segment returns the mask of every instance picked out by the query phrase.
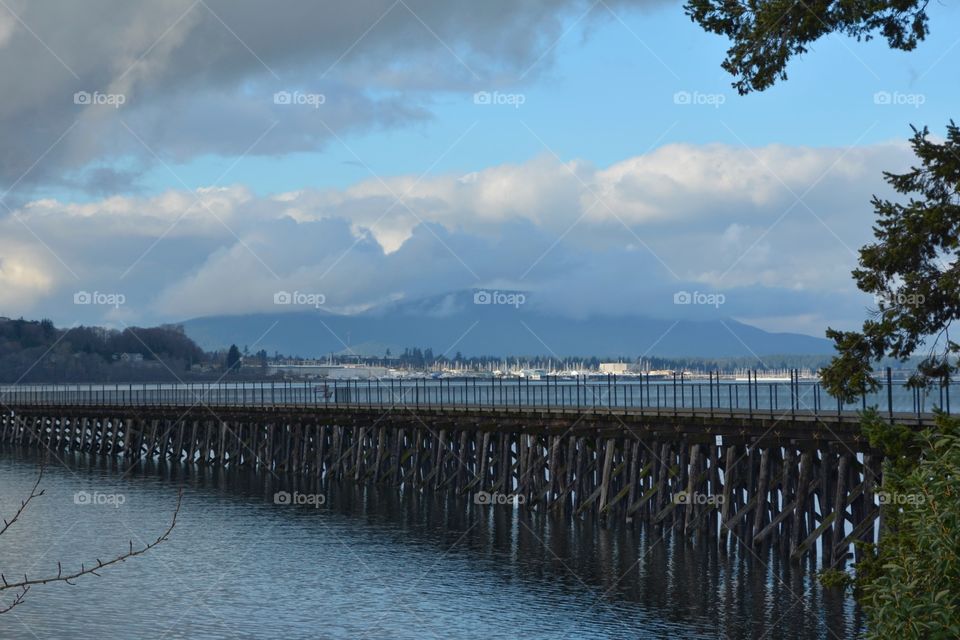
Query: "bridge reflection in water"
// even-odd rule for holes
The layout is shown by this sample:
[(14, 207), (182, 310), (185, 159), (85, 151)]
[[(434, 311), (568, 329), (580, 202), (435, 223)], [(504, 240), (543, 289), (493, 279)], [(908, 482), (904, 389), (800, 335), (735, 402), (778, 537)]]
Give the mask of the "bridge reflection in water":
[[(636, 520), (630, 525), (605, 526), (588, 510), (575, 519), (507, 505), (483, 505), (448, 490), (425, 487), (400, 491), (390, 484), (321, 481), (311, 475), (271, 472), (246, 466), (195, 465), (156, 458), (126, 463), (122, 458), (8, 446), (0, 458), (0, 498), (16, 504), (36, 480), (38, 455), (55, 456), (65, 464), (49, 465), (43, 481), (47, 497), (32, 504), (29, 521), (59, 523), (71, 534), (55, 540), (15, 527), (4, 546), (16, 567), (50, 566), (54, 559), (92, 559), (125, 544), (127, 534), (149, 539), (167, 525), (177, 497), (173, 485), (186, 490), (175, 534), (153, 554), (74, 589), (44, 590), (18, 610), (18, 619), (42, 640), (96, 633), (106, 640), (156, 636), (162, 628), (170, 638), (246, 638), (277, 637), (382, 638), (465, 637), (490, 639), (566, 637), (587, 638), (780, 638), (796, 640), (855, 638), (863, 622), (850, 596), (818, 585), (812, 557), (796, 566), (771, 549), (766, 555), (742, 545), (723, 552), (710, 536), (686, 540), (682, 532)], [(126, 496), (121, 509), (76, 505), (77, 488)], [(276, 506), (277, 493), (323, 495), (321, 506)]]

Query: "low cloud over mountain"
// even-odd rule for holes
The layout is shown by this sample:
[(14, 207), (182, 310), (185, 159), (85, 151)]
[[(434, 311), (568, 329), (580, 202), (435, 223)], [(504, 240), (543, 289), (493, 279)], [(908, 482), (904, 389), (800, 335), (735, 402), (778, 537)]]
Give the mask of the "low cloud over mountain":
[[(329, 313), (315, 300), (290, 292), (281, 292), (281, 306), (296, 308), (315, 306), (309, 311), (198, 318), (185, 323), (186, 333), (207, 349), (223, 349), (231, 344), (246, 345), (249, 349), (317, 357), (335, 353), (381, 356), (389, 349), (396, 356), (406, 347), (432, 348), (435, 354), (452, 358), (459, 352), (466, 356), (538, 355), (548, 357), (589, 356), (638, 358), (642, 356), (753, 357), (762, 362), (765, 355), (778, 354), (814, 355), (831, 353), (832, 345), (825, 339), (789, 333), (769, 333), (728, 318), (708, 320), (666, 320), (635, 314), (586, 320), (556, 315), (537, 305), (527, 293), (517, 291), (473, 290), (446, 294), (397, 303), (391, 303), (349, 316)], [(696, 304), (693, 300), (686, 301), (681, 295), (682, 304)]]
[[(675, 144), (603, 168), (541, 156), (523, 164), (495, 166), (472, 174), (370, 179), (343, 189), (309, 190), (260, 197), (240, 185), (164, 193), (153, 197), (116, 196), (77, 204), (50, 199), (31, 201), (0, 223), (0, 302), (8, 314), (50, 315), (60, 322), (154, 322), (206, 315), (274, 311), (273, 294), (281, 290), (321, 293), (329, 310), (349, 314), (388, 301), (477, 287), (513, 288), (536, 292), (536, 303), (553, 314), (573, 318), (642, 314), (666, 318), (739, 317), (764, 328), (821, 335), (826, 324), (854, 324), (870, 301), (857, 294), (848, 274), (855, 263), (855, 249), (868, 239), (871, 214), (866, 194), (885, 191), (880, 171), (910, 162), (902, 145), (876, 145), (857, 149), (706, 146)], [(79, 307), (68, 304), (77, 290), (123, 293), (125, 305)], [(723, 294), (723, 305), (674, 306), (673, 295), (679, 291)]]

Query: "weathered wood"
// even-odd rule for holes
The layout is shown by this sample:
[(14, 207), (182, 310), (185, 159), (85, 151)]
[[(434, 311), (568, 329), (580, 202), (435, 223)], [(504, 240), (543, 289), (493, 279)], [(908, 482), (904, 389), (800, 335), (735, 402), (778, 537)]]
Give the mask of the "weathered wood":
[(847, 478), (851, 455), (845, 452), (840, 458), (836, 475), (837, 479), (835, 492), (834, 507), (837, 516), (834, 520), (834, 525), (832, 539), (833, 543), (828, 549), (830, 553), (824, 552), (825, 558), (832, 566), (842, 565), (845, 559), (845, 552), (839, 555), (837, 542), (844, 538), (844, 526), (845, 520), (844, 516), (848, 502), (846, 491), (848, 478)]
[(607, 508), (607, 500), (610, 483), (610, 477), (612, 470), (613, 458), (616, 442), (612, 439), (607, 439), (604, 457), (602, 477), (600, 491), (600, 496), (599, 511), (602, 513)]
[(808, 495), (810, 491), (810, 487), (813, 463), (813, 455), (811, 451), (806, 450), (801, 453), (799, 475), (797, 486), (797, 495), (795, 500), (792, 525), (790, 533), (790, 555), (795, 554), (800, 543), (800, 538), (805, 534), (806, 528), (805, 514), (808, 507)]
[(724, 479), (720, 520), (721, 524), (719, 534), (721, 542), (721, 549), (725, 551), (728, 538), (729, 529), (726, 524), (730, 519), (730, 513), (733, 506), (733, 489), (737, 481), (737, 463), (739, 462), (738, 447), (732, 444), (727, 444), (725, 447)]
[(757, 500), (754, 512), (753, 533), (754, 542), (756, 542), (756, 537), (764, 526), (765, 522), (768, 486), (770, 474), (770, 452), (769, 448), (765, 448), (761, 454), (759, 475), (757, 482), (756, 496)]
[(797, 559), (824, 548), (825, 562), (842, 563), (854, 541), (874, 542), (878, 513), (874, 498), (881, 457), (866, 444), (847, 435), (837, 439), (808, 437), (796, 430), (758, 432), (743, 422), (736, 433), (713, 431), (707, 422), (699, 432), (680, 429), (684, 416), (666, 415), (608, 425), (603, 414), (588, 418), (561, 412), (526, 417), (504, 412), (470, 418), (469, 406), (443, 410), (429, 409), (411, 417), (409, 408), (372, 416), (346, 409), (293, 408), (226, 410), (212, 419), (208, 412), (170, 407), (125, 412), (107, 407), (33, 410), (0, 416), (0, 442), (123, 456), (131, 460), (159, 458), (220, 467), (249, 465), (258, 469), (292, 473), (322, 481), (372, 482), (416, 489), (515, 493), (524, 498), (523, 509), (599, 516), (604, 523), (640, 520), (673, 527), (688, 536), (706, 534), (726, 549), (730, 532), (746, 544), (773, 545)]

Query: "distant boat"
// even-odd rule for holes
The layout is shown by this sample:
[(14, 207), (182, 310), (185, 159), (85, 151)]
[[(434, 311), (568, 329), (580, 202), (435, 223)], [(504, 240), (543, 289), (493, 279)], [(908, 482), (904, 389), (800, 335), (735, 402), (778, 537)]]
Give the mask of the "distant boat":
[(546, 375), (545, 371), (538, 369), (531, 370), (526, 368), (525, 370), (521, 370), (515, 373), (519, 377), (524, 378), (532, 380), (540, 380)]

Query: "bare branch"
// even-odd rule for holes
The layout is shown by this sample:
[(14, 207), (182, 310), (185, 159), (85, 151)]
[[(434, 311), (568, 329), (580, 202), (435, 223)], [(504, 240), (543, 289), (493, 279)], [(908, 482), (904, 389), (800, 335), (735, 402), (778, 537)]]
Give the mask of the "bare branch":
[(26, 594), (30, 590), (30, 586), (28, 585), (22, 587), (19, 593), (17, 593), (13, 601), (9, 605), (4, 607), (0, 607), (0, 615), (8, 612), (20, 604), (24, 602)]
[(0, 537), (16, 522), (25, 510), (31, 500), (44, 494), (44, 490), (38, 490), (39, 485), (43, 477), (45, 464), (41, 462), (39, 472), (36, 481), (33, 486), (28, 497), (22, 501), (20, 506), (12, 518), (8, 522), (5, 518), (3, 521), (4, 525), (0, 531)]
[(58, 574), (40, 578), (31, 579), (25, 574), (22, 579), (15, 582), (9, 582), (4, 575), (0, 572), (0, 593), (13, 589), (20, 589), (13, 601), (8, 607), (0, 610), (0, 614), (8, 611), (22, 602), (28, 590), (34, 585), (42, 585), (57, 582), (63, 582), (73, 585), (75, 579), (88, 575), (100, 576), (99, 570), (123, 562), (130, 558), (141, 555), (167, 540), (175, 526), (182, 502), (183, 490), (179, 489), (177, 503), (170, 524), (162, 534), (154, 541), (145, 545), (141, 548), (134, 548), (132, 539), (129, 543), (128, 551), (106, 561), (96, 559), (96, 565), (88, 568), (82, 563), (80, 570), (67, 574), (63, 574), (62, 565), (58, 562)]

